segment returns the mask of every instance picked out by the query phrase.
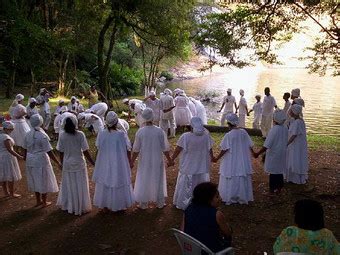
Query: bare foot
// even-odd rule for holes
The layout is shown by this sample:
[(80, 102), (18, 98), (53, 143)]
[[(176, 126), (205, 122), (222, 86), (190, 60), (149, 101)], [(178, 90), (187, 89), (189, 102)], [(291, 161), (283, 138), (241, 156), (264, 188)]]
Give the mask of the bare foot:
[(53, 204), (51, 203), (53, 202), (45, 202), (40, 204), (42, 204), (42, 207), (47, 207)]
[(9, 195), (13, 198), (19, 198), (22, 196), (19, 194), (14, 193)]

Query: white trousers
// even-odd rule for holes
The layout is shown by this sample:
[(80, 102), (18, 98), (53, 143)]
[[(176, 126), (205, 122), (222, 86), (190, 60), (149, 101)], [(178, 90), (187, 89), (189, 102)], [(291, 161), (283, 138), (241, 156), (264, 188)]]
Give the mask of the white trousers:
[(233, 112), (224, 112), (221, 117), (221, 126), (224, 126), (225, 124), (226, 119), (227, 115), (228, 114)]
[(173, 119), (162, 119), (160, 122), (160, 126), (166, 134), (168, 134), (168, 130), (170, 127), (170, 137), (175, 137), (175, 131), (176, 127), (175, 120)]

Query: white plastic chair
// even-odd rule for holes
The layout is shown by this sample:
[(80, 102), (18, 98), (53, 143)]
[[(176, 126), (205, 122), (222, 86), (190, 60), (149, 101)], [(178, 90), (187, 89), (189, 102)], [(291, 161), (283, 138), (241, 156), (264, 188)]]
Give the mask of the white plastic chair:
[(177, 229), (173, 228), (171, 230), (174, 235), (175, 236), (180, 247), (182, 252), (182, 255), (201, 255), (202, 250), (203, 251), (210, 255), (234, 255), (234, 249), (231, 247), (225, 249), (216, 253), (212, 252), (209, 248), (196, 239), (185, 233)]

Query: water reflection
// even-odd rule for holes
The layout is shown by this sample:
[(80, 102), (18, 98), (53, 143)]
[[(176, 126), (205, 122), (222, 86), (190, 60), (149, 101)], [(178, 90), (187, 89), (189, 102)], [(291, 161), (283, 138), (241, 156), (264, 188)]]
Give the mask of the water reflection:
[[(208, 118), (219, 121), (221, 115), (217, 111), (221, 105), (222, 99), (229, 87), (233, 89), (233, 94), (239, 101), (239, 89), (244, 89), (246, 98), (248, 103), (249, 108), (255, 103), (255, 96), (258, 92), (263, 96), (263, 91), (266, 86), (271, 87), (271, 94), (275, 97), (279, 107), (283, 107), (284, 103), (282, 97), (284, 92), (288, 92), (297, 87), (301, 89), (301, 95), (305, 101), (304, 117), (307, 125), (307, 132), (311, 134), (334, 135), (340, 135), (340, 77), (333, 77), (329, 76), (321, 77), (315, 74), (309, 74), (307, 70), (302, 68), (274, 68), (251, 67), (239, 70), (232, 70), (228, 69), (223, 73), (213, 74), (199, 78), (172, 83), (169, 86), (173, 88), (179, 87), (185, 89), (188, 95), (197, 96), (203, 92), (217, 92), (218, 96), (215, 99), (216, 103), (210, 103), (206, 104)], [(246, 126), (250, 128), (254, 116), (252, 115), (246, 119)]]

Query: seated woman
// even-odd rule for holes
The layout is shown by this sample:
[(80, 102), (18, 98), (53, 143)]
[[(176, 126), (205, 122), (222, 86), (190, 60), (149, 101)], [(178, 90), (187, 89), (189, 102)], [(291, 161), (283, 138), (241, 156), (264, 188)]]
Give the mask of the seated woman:
[(201, 242), (214, 252), (217, 252), (231, 246), (231, 239), (232, 231), (230, 227), (227, 223), (224, 214), (218, 208), (221, 201), (217, 187), (217, 185), (210, 182), (203, 182), (195, 187), (191, 204), (187, 208), (184, 213), (181, 229), (183, 231)]
[(324, 227), (324, 214), (322, 206), (319, 202), (308, 199), (304, 199), (296, 202), (294, 210), (295, 216), (295, 222), (296, 226), (290, 226), (283, 230), (273, 246), (274, 254), (281, 252), (291, 252), (315, 255), (331, 255), (340, 254), (340, 246), (332, 232)]

